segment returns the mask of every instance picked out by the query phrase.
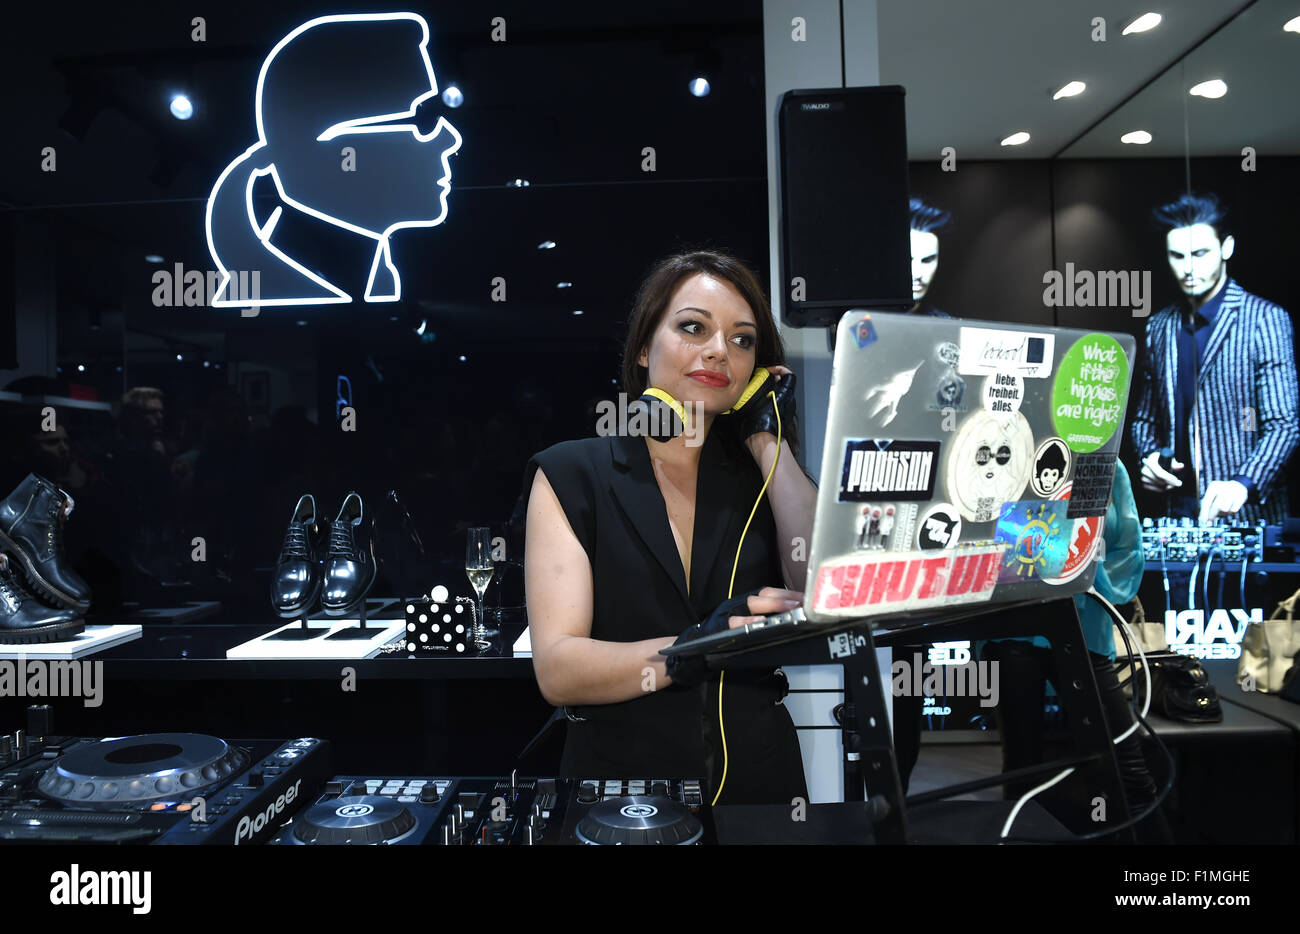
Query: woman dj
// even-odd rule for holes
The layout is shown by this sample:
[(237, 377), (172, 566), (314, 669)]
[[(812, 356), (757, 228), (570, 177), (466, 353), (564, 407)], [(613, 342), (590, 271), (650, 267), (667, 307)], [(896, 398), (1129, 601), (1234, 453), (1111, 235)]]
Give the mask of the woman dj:
[[(632, 400), (653, 386), (686, 405), (686, 432), (664, 440), (639, 436), (611, 436), (564, 442), (538, 454), (528, 463), (525, 580), (535, 670), (543, 697), (564, 709), (570, 723), (560, 773), (571, 778), (700, 778), (719, 803), (784, 803), (807, 794), (797, 736), (782, 701), (786, 688), (784, 673), (740, 668), (709, 672), (698, 659), (667, 659), (659, 653), (686, 632), (715, 631), (800, 605), (803, 594), (787, 588), (803, 586), (816, 491), (797, 463), (793, 379), (767, 302), (755, 275), (734, 258), (713, 252), (695, 252), (665, 258), (653, 268), (637, 294), (624, 351), (623, 389)], [(756, 394), (732, 413), (760, 363), (772, 373)], [(753, 510), (770, 470), (767, 489)]]

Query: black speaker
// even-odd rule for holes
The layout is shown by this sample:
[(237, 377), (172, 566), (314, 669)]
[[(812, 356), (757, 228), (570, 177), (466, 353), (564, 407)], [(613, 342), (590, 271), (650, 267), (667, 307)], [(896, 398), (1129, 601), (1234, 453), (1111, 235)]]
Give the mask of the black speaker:
[(911, 296), (907, 145), (903, 88), (898, 86), (788, 91), (779, 100), (778, 147), (782, 279), (778, 298), (784, 322), (793, 327), (832, 326), (851, 307), (906, 310), (913, 305)]

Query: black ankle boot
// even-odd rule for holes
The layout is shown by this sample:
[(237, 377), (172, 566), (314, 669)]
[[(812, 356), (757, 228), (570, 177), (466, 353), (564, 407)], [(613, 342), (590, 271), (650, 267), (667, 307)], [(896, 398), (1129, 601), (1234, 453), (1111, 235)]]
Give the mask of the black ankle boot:
[(286, 619), (296, 619), (310, 612), (316, 605), (321, 595), (323, 572), (314, 539), (318, 531), (315, 500), (309, 493), (300, 498), (292, 515), (272, 577), (271, 588), (272, 604), (278, 615)]
[(332, 523), (327, 556), (325, 560), (323, 592), (321, 601), (324, 612), (330, 616), (343, 616), (365, 599), (375, 581), (376, 565), (370, 516), (365, 512), (360, 495), (352, 491), (346, 497), (336, 520)]
[(0, 554), (0, 643), (32, 643), (61, 641), (83, 632), (85, 621), (72, 610), (50, 608), (40, 603), (23, 585), (21, 577), (15, 570), (15, 562), (11, 563), (8, 555)]
[(48, 481), (34, 474), (30, 474), (0, 505), (0, 546), (9, 551), (36, 592), (59, 606), (85, 613), (90, 608), (91, 594), (88, 585), (68, 565), (62, 548), (62, 523), (73, 507), (72, 499)]

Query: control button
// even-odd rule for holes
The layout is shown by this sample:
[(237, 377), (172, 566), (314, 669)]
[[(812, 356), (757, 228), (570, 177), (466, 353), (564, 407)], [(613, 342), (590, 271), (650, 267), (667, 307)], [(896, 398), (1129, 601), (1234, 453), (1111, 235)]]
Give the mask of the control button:
[(423, 779), (414, 779), (408, 781), (407, 784), (414, 787), (421, 787), (429, 783), (428, 781)]
[(622, 782), (619, 780), (606, 780), (604, 788), (604, 793), (607, 797), (612, 796), (616, 797), (622, 795)]
[(402, 795), (397, 798), (398, 801), (402, 803), (416, 803), (418, 800), (417, 796), (413, 795)]
[(261, 787), (265, 784), (263, 772), (258, 771), (254, 771), (249, 773), (247, 782), (250, 787)]
[(628, 782), (628, 795), (644, 795), (646, 792), (646, 782), (643, 780), (637, 780)]

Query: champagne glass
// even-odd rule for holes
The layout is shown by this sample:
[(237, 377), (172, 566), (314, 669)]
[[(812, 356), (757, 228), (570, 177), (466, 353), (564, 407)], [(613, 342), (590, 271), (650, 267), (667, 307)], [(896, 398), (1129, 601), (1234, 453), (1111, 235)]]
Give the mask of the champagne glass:
[(477, 595), (477, 614), (472, 634), (476, 641), (481, 642), (492, 636), (499, 635), (499, 630), (484, 628), (484, 594), (494, 574), (494, 567), (491, 551), (490, 529), (485, 526), (468, 529), (465, 566), (466, 574)]

